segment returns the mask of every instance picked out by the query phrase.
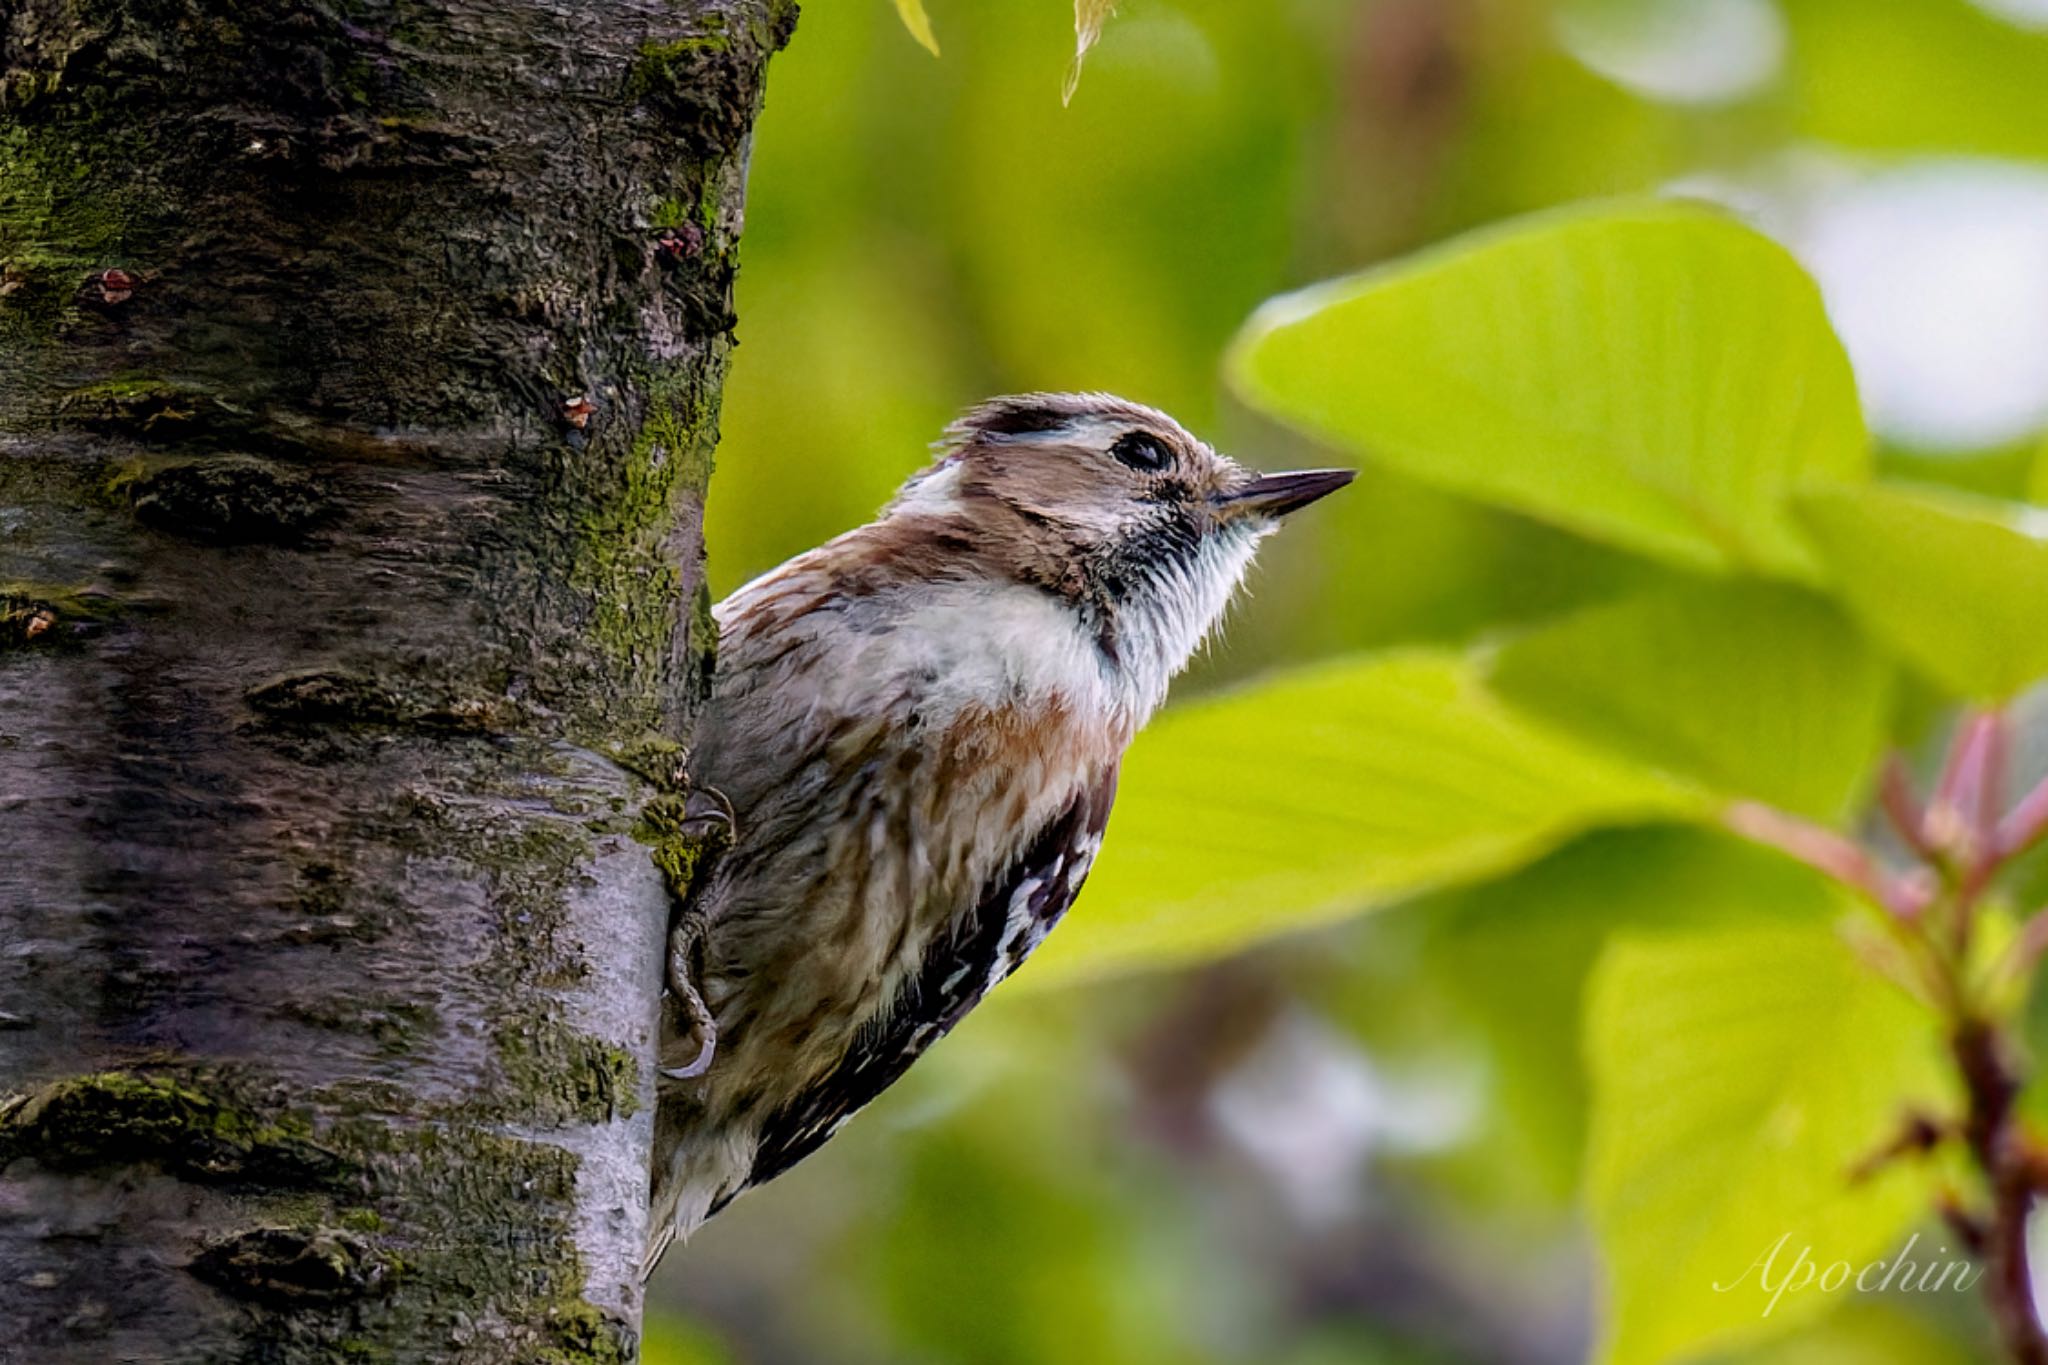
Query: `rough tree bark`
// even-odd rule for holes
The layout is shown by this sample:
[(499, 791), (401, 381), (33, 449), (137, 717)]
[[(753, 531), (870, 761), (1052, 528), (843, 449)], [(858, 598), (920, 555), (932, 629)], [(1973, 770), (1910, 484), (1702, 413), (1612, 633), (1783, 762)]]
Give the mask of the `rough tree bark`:
[(0, 0), (0, 930), (0, 1360), (627, 1360), (635, 1349), (664, 877), (690, 860), (667, 818), (712, 643), (697, 535), (726, 351), (746, 145), (766, 60), (795, 23), (794, 0)]

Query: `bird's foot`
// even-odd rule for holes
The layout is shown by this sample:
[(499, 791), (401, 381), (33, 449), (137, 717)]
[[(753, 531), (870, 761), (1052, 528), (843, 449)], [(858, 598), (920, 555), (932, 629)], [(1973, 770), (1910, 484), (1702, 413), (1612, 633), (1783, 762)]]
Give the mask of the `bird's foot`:
[(701, 951), (706, 931), (703, 920), (686, 913), (671, 926), (668, 939), (665, 972), (667, 988), (676, 1000), (688, 1029), (698, 1044), (697, 1055), (680, 1067), (662, 1067), (662, 1074), (670, 1079), (687, 1080), (705, 1075), (715, 1057), (717, 1048), (717, 1025), (696, 984), (701, 964)]
[(730, 846), (736, 829), (736, 819), (731, 801), (717, 788), (701, 785), (692, 788), (685, 799), (683, 813), (683, 832), (708, 847), (716, 847), (719, 852)]
[(647, 808), (646, 819), (656, 836), (655, 861), (661, 869), (673, 903), (665, 964), (665, 981), (683, 1016), (681, 1022), (698, 1043), (697, 1055), (683, 1066), (662, 1069), (662, 1075), (679, 1080), (698, 1078), (709, 1069), (717, 1049), (717, 1024), (697, 985), (707, 927), (703, 917), (692, 909), (692, 894), (713, 862), (732, 845), (736, 823), (731, 801), (715, 788), (697, 785), (682, 800), (672, 796), (659, 798)]

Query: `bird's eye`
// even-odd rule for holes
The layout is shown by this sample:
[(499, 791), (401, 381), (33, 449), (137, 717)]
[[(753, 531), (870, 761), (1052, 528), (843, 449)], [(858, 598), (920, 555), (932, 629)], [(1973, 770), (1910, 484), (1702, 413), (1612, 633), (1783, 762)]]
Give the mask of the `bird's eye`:
[(1111, 455), (1126, 466), (1144, 472), (1156, 472), (1167, 468), (1172, 462), (1172, 452), (1164, 442), (1152, 434), (1139, 431), (1133, 431), (1120, 436), (1110, 448)]

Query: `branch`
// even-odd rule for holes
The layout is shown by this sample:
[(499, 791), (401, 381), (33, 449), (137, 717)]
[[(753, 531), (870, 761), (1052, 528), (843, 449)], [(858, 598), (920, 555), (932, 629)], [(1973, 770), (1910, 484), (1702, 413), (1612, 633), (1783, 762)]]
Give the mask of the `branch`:
[(2002, 1340), (2014, 1365), (2048, 1365), (2048, 1339), (2034, 1310), (2025, 1230), (2036, 1190), (2036, 1161), (2013, 1112), (2021, 1084), (2004, 1039), (1991, 1024), (1968, 1018), (1957, 1027), (1951, 1039), (1952, 1052), (1965, 1083), (1969, 1103), (1964, 1133), (1976, 1162), (1984, 1174), (1992, 1198), (1988, 1217), (1982, 1220), (1988, 1270), (1983, 1291)]
[(1773, 847), (1841, 883), (1901, 921), (1916, 921), (1934, 898), (1934, 889), (1925, 877), (1910, 874), (1890, 875), (1867, 849), (1842, 834), (1759, 802), (1737, 801), (1723, 811), (1723, 823), (1732, 831), (1753, 841)]

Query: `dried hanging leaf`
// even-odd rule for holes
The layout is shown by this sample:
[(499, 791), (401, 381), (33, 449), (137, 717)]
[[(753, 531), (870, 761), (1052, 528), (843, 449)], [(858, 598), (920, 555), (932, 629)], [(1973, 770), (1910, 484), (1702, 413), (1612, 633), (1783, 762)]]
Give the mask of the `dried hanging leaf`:
[(895, 6), (901, 20), (917, 42), (935, 56), (941, 54), (930, 20), (921, 0), (894, 0)]
[(1062, 94), (1063, 104), (1069, 104), (1077, 88), (1083, 63), (1088, 52), (1098, 40), (1104, 23), (1114, 14), (1116, 6), (1113, 0), (1075, 0), (1075, 17), (1076, 49), (1065, 78)]

